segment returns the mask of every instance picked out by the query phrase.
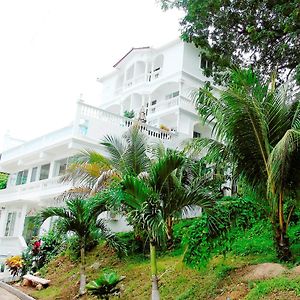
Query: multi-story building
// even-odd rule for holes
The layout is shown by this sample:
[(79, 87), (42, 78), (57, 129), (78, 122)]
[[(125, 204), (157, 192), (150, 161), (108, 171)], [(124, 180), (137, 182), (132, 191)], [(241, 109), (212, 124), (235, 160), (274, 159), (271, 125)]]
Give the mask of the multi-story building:
[[(103, 93), (99, 107), (90, 106), (79, 99), (77, 106), (77, 112), (73, 122), (68, 126), (52, 132), (27, 142), (13, 140), (12, 146), (4, 150), (1, 156), (0, 165), (0, 171), (10, 174), (6, 189), (0, 191), (0, 258), (20, 253), (26, 246), (26, 242), (35, 234), (39, 234), (33, 221), (38, 212), (44, 207), (58, 204), (57, 196), (69, 188), (71, 184), (62, 184), (59, 180), (66, 168), (69, 158), (83, 149), (93, 149), (102, 152), (99, 142), (104, 135), (121, 135), (131, 126), (135, 119), (141, 118), (140, 127), (141, 131), (151, 139), (161, 140), (167, 147), (175, 148), (180, 146), (185, 139), (201, 135), (209, 135), (211, 130), (202, 126), (198, 119), (191, 96), (192, 92), (204, 84), (209, 79), (204, 76), (201, 67), (208, 63), (200, 60), (199, 51), (192, 45), (176, 40), (160, 48), (155, 49), (150, 47), (136, 48), (132, 49), (114, 65), (115, 71), (98, 80), (103, 86)], [(114, 219), (107, 214), (108, 222), (112, 229), (117, 231), (125, 228), (125, 220), (121, 218)], [(133, 111), (135, 116), (132, 120), (123, 116), (126, 111)], [(39, 228), (40, 233), (49, 228), (50, 220)]]

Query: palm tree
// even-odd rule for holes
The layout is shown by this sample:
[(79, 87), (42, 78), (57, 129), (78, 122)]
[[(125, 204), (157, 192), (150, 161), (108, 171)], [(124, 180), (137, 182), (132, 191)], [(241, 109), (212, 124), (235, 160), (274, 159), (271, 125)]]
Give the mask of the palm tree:
[[(192, 210), (196, 208), (208, 209), (214, 207), (214, 200), (218, 195), (212, 193), (211, 185), (215, 182), (213, 175), (212, 169), (207, 167), (201, 160), (199, 161), (186, 156), (182, 153), (176, 153), (183, 157), (183, 163), (173, 172), (170, 175), (163, 185), (160, 191), (160, 197), (163, 214), (166, 224), (167, 245), (170, 249), (173, 245), (173, 228), (174, 220), (181, 218), (183, 213), (187, 214)], [(161, 145), (157, 145), (153, 150), (154, 155), (152, 157), (154, 163), (158, 162), (163, 157), (167, 157), (177, 152), (165, 148)]]
[(95, 240), (95, 236), (103, 239), (112, 247), (121, 251), (122, 246), (118, 241), (115, 235), (107, 228), (102, 220), (97, 218), (100, 213), (106, 211), (106, 209), (102, 202), (82, 199), (73, 199), (66, 202), (66, 207), (51, 207), (44, 209), (41, 213), (42, 220), (44, 221), (50, 217), (58, 216), (61, 220), (61, 228), (64, 233), (72, 232), (78, 237), (79, 241), (81, 262), (80, 265), (80, 283), (79, 294), (81, 295), (85, 293), (86, 280), (85, 269), (85, 253), (88, 245), (91, 241)]
[[(190, 205), (195, 204), (199, 205), (204, 208), (211, 208), (213, 201), (209, 193), (204, 193), (201, 187), (201, 182), (189, 182), (189, 176), (183, 176), (183, 171), (181, 170), (181, 178), (176, 177), (176, 172), (185, 167), (187, 167), (186, 162), (186, 157), (179, 152), (168, 150), (164, 155), (151, 165), (147, 173), (143, 173), (138, 176), (128, 175), (123, 176), (121, 183), (122, 190), (117, 194), (119, 203), (124, 209), (130, 223), (137, 225), (145, 232), (149, 239), (150, 243), (150, 256), (152, 280), (152, 299), (159, 299), (158, 281), (157, 274), (156, 249), (157, 245), (164, 242), (166, 235), (171, 234), (168, 231), (168, 221), (177, 214)], [(116, 197), (115, 191), (113, 196)]]
[(199, 150), (207, 149), (207, 156), (210, 161), (218, 162), (225, 161), (230, 162), (232, 173), (244, 179), (248, 185), (254, 188), (259, 195), (267, 200), (268, 213), (273, 226), (278, 256), (281, 260), (289, 260), (291, 256), (287, 231), (291, 217), (299, 199), (300, 177), (300, 106), (299, 99), (287, 99), (287, 92), (284, 87), (275, 88), (275, 79), (273, 78), (270, 83), (262, 84), (254, 73), (250, 70), (234, 70), (228, 88), (222, 92), (219, 98), (215, 97), (209, 88), (201, 89), (197, 95), (196, 102), (199, 115), (203, 122), (213, 126), (212, 134), (213, 138), (199, 138), (192, 141), (189, 147)]
[(109, 181), (114, 177), (120, 178), (122, 174), (128, 174), (137, 175), (148, 169), (150, 162), (147, 152), (148, 148), (146, 138), (140, 131), (138, 126), (133, 125), (121, 138), (116, 138), (112, 136), (105, 136), (103, 140), (100, 144), (104, 147), (105, 156), (95, 151), (89, 150), (85, 150), (77, 155), (70, 166), (68, 167), (66, 175), (61, 179), (65, 182), (72, 182), (75, 187), (64, 194), (65, 199), (71, 198), (75, 196), (79, 196), (83, 197), (95, 194), (108, 184)]

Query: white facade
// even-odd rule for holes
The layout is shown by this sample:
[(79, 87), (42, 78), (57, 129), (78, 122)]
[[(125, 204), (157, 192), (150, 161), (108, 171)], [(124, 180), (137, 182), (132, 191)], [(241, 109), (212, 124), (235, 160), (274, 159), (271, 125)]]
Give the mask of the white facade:
[[(121, 135), (137, 120), (127, 118), (123, 117), (125, 111), (133, 110), (137, 119), (143, 106), (147, 122), (140, 125), (141, 130), (151, 139), (155, 140), (160, 139), (167, 147), (174, 148), (180, 147), (183, 141), (196, 135), (210, 136), (210, 130), (200, 125), (191, 97), (192, 92), (204, 84), (208, 79), (203, 75), (199, 58), (199, 50), (189, 44), (177, 40), (158, 49), (148, 48), (136, 48), (127, 53), (115, 66), (115, 71), (99, 80), (103, 85), (103, 94), (99, 107), (94, 107), (78, 100), (77, 113), (71, 125), (43, 136), (7, 149), (2, 153), (0, 163), (0, 171), (10, 174), (7, 188), (0, 191), (0, 259), (10, 255), (19, 254), (27, 246), (24, 237), (29, 234), (31, 229), (26, 227), (27, 220), (44, 207), (59, 204), (56, 197), (72, 186), (59, 183), (59, 179), (65, 170), (68, 159), (83, 149), (94, 149), (104, 154), (99, 142), (106, 134)], [(126, 230), (126, 225), (123, 219), (113, 220), (107, 213), (107, 218), (112, 229), (117, 230)], [(49, 222), (41, 227), (41, 231), (49, 229)]]

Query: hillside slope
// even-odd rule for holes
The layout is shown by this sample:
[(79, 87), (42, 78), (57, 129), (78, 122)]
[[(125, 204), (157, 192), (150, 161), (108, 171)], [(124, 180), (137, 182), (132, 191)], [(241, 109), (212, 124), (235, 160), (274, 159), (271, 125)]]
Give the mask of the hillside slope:
[[(268, 261), (267, 257), (252, 256), (236, 257), (238, 256), (217, 257), (212, 260), (207, 267), (199, 270), (192, 269), (182, 264), (182, 256), (174, 256), (173, 252), (158, 258), (158, 268), (161, 275), (160, 284), (161, 299), (187, 300), (204, 299), (226, 300), (248, 299), (248, 300), (263, 299), (291, 300), (300, 299), (300, 268), (289, 269), (276, 263), (260, 264)], [(119, 258), (112, 252), (102, 246), (98, 246), (87, 256), (87, 280), (95, 279), (105, 269), (111, 269), (126, 277), (122, 284), (122, 290), (121, 299), (128, 300), (148, 300), (150, 295), (150, 269), (147, 257), (135, 256)], [(70, 260), (69, 256), (60, 256), (49, 264), (43, 275), (51, 280), (51, 284), (48, 288), (41, 291), (23, 287), (27, 293), (37, 299), (50, 300), (68, 300), (76, 298), (79, 282), (79, 266)], [(80, 299), (86, 300), (96, 298), (90, 295), (86, 295)]]

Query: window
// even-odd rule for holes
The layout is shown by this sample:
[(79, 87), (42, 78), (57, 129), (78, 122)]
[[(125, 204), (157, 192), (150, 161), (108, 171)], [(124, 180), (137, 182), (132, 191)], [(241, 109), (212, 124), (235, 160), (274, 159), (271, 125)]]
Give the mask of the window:
[(48, 179), (49, 176), (50, 164), (51, 163), (43, 165), (41, 167), (40, 175), (39, 179), (41, 180), (46, 179)]
[(16, 185), (17, 173), (14, 173), (10, 175), (9, 178), (9, 186), (11, 186)]
[(32, 170), (30, 181), (31, 182), (33, 182), (37, 180), (37, 167), (34, 167)]
[(84, 135), (85, 137), (87, 134), (89, 125), (89, 121), (84, 119), (80, 119), (79, 126), (80, 134)]
[(23, 170), (17, 173), (16, 185), (21, 185), (26, 183), (27, 182), (28, 170)]
[(169, 94), (168, 93), (165, 97), (166, 100), (174, 98), (178, 96), (179, 96), (179, 91), (174, 91), (176, 92), (173, 92)]
[(212, 61), (207, 58), (205, 54), (202, 54), (200, 60), (200, 68), (202, 69), (206, 69), (206, 68), (210, 70), (212, 70), (212, 65), (213, 67)]
[(5, 236), (13, 236), (14, 232), (15, 223), (16, 219), (16, 212), (9, 212), (7, 216), (7, 220), (5, 228)]
[(56, 166), (55, 164), (55, 171), (54, 176), (59, 176), (65, 174), (65, 172), (67, 168), (67, 163), (68, 159), (66, 157), (65, 159), (59, 160), (55, 162)]
[(194, 131), (193, 134), (193, 138), (200, 138), (201, 137), (201, 133)]

